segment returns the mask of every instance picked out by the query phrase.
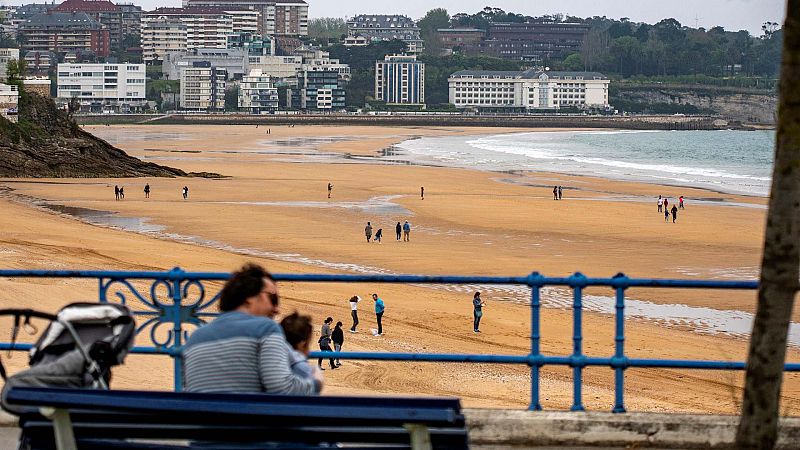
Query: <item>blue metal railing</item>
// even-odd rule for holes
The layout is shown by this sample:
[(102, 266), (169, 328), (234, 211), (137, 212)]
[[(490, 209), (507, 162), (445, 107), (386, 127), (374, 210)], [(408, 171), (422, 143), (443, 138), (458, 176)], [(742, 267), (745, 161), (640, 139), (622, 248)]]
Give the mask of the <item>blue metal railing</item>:
[[(531, 372), (531, 393), (530, 410), (541, 410), (540, 395), (540, 369), (548, 365), (571, 366), (573, 374), (573, 411), (584, 411), (582, 396), (582, 377), (585, 367), (603, 366), (614, 369), (615, 387), (614, 413), (624, 412), (624, 376), (626, 368), (656, 368), (734, 370), (745, 370), (745, 362), (706, 360), (681, 360), (628, 358), (625, 353), (624, 315), (626, 290), (631, 287), (753, 290), (758, 288), (757, 281), (730, 281), (651, 279), (638, 279), (619, 274), (611, 278), (590, 278), (578, 273), (568, 277), (545, 277), (536, 272), (524, 277), (382, 275), (273, 274), (276, 281), (295, 282), (390, 283), (439, 284), (522, 285), (531, 288), (531, 342), (529, 355), (339, 352), (336, 357), (345, 359), (510, 364), (529, 365)], [(0, 277), (25, 278), (84, 278), (98, 280), (98, 298), (100, 302), (116, 302), (130, 306), (136, 301), (134, 314), (145, 319), (137, 328), (137, 336), (149, 329), (151, 346), (136, 346), (133, 353), (167, 355), (173, 358), (175, 390), (180, 390), (182, 378), (181, 347), (189, 332), (184, 325), (200, 326), (208, 319), (218, 314), (208, 310), (218, 299), (219, 293), (207, 297), (204, 282), (227, 280), (231, 274), (210, 272), (187, 272), (176, 268), (165, 272), (5, 270), (0, 270)], [(583, 354), (583, 289), (592, 286), (612, 287), (615, 292), (615, 313), (614, 354), (609, 357), (591, 357)], [(564, 286), (573, 289), (572, 311), (573, 315), (573, 352), (565, 356), (549, 356), (541, 353), (541, 289), (546, 286)], [(29, 350), (31, 344), (0, 343), (0, 350)], [(152, 281), (145, 296), (130, 281)], [(800, 363), (786, 363), (785, 371), (800, 372)], [(330, 353), (312, 352), (311, 357), (330, 357)], [(159, 288), (167, 291), (162, 300)], [(163, 331), (162, 324), (171, 327)]]

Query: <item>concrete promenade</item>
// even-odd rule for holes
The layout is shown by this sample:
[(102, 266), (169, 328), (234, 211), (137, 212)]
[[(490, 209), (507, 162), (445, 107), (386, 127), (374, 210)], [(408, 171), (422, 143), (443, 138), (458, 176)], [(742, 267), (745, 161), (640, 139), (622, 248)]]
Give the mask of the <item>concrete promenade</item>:
[[(469, 409), (465, 411), (470, 438), (471, 448), (478, 450), (538, 448), (605, 449), (640, 448), (663, 449), (716, 449), (731, 448), (739, 417), (733, 416), (643, 413), (616, 414), (600, 412), (532, 412), (516, 410), (488, 409)], [(777, 449), (800, 449), (800, 418), (783, 418)], [(5, 413), (0, 413), (0, 449), (15, 449), (19, 433), (15, 418)]]

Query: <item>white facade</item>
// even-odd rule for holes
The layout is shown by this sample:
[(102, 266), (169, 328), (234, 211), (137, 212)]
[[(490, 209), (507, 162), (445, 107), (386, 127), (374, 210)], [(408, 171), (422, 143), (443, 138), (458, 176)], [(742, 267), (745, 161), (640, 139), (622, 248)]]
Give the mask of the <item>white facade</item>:
[(186, 52), (187, 48), (187, 27), (183, 22), (178, 19), (162, 16), (143, 16), (141, 30), (141, 42), (143, 53), (143, 60), (147, 62), (157, 60), (163, 60), (165, 55), (170, 54), (181, 54)]
[(17, 86), (13, 85), (8, 85), (0, 83), (0, 116), (12, 122), (17, 122), (17, 118), (18, 98), (19, 94)]
[(261, 114), (273, 112), (278, 109), (278, 93), (277, 88), (273, 85), (271, 77), (263, 74), (260, 70), (253, 70), (248, 75), (244, 76), (240, 84), (238, 102), (239, 109), (244, 110), (252, 114)]
[(301, 56), (278, 56), (264, 55), (262, 56), (249, 56), (248, 61), (248, 71), (259, 70), (265, 75), (277, 78), (295, 78), (298, 72), (302, 70), (303, 61)]
[(74, 98), (78, 99), (81, 109), (96, 112), (127, 112), (143, 109), (146, 105), (145, 78), (145, 64), (58, 64), (57, 79), (57, 96), (59, 101), (63, 103), (68, 102)]
[(188, 14), (180, 17), (187, 27), (187, 48), (227, 48), (227, 36), (233, 33), (233, 20), (231, 16), (227, 15), (212, 16)]
[(182, 68), (180, 76), (180, 109), (208, 111), (223, 111), (225, 106), (224, 99), (224, 95), (226, 84), (226, 77), (225, 70), (213, 67), (194, 67)]
[(0, 81), (5, 81), (7, 77), (7, 62), (13, 59), (19, 61), (19, 49), (13, 48), (0, 48)]
[(348, 64), (340, 63), (339, 59), (331, 59), (329, 52), (313, 48), (301, 47), (295, 50), (294, 55), (302, 57), (303, 62), (302, 71), (327, 70), (336, 71), (343, 81), (349, 81), (351, 77), (350, 68)]
[(425, 71), (425, 63), (418, 62), (415, 55), (387, 55), (384, 61), (377, 61), (375, 72), (375, 98), (390, 104), (398, 104), (421, 105), (425, 103), (425, 91), (424, 87)]
[(254, 10), (225, 10), (225, 14), (231, 16), (233, 33), (244, 33), (259, 34), (259, 24), (261, 20), (261, 15), (260, 11)]
[(468, 71), (455, 72), (448, 80), (449, 86), (449, 101), (458, 108), (525, 109), (557, 109), (567, 107), (583, 108), (590, 107), (608, 108), (608, 93), (609, 79), (601, 74), (594, 72), (539, 72), (531, 70), (523, 72)]

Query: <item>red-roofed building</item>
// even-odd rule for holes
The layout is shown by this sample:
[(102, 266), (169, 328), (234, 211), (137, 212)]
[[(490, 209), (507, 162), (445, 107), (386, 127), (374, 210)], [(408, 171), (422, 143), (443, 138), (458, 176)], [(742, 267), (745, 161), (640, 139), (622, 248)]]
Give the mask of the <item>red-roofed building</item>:
[(122, 43), (123, 38), (122, 27), (123, 12), (121, 8), (108, 0), (67, 0), (54, 8), (54, 11), (63, 12), (84, 12), (108, 29), (111, 49), (115, 51), (119, 49)]

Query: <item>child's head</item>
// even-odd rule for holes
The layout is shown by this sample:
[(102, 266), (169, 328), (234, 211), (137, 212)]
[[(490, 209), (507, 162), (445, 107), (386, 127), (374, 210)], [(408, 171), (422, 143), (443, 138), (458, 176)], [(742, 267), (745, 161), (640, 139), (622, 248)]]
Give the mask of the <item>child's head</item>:
[(344, 324), (340, 321), (338, 321), (335, 326), (337, 328), (341, 328), (343, 325)]
[(285, 335), (287, 341), (293, 349), (307, 354), (309, 351), (309, 346), (313, 330), (311, 316), (299, 315), (296, 311), (282, 319), (280, 323)]

